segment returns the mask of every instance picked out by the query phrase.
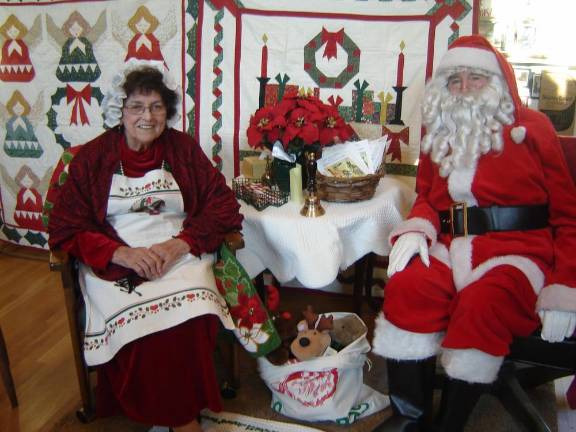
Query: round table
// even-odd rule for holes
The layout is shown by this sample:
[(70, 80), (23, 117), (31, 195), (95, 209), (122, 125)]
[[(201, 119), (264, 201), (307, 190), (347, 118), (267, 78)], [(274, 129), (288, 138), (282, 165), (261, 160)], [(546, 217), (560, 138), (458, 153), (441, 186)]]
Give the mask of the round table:
[(267, 268), (281, 284), (296, 279), (307, 288), (319, 288), (327, 286), (335, 280), (340, 270), (344, 270), (371, 252), (384, 256), (388, 255), (390, 249), (388, 237), (393, 228), (404, 219), (412, 204), (415, 197), (414, 191), (404, 182), (392, 176), (385, 176), (380, 182), (372, 199), (353, 203), (334, 203), (322, 201), (327, 214), (316, 218), (309, 218), (300, 215), (301, 205), (290, 202), (280, 207), (269, 207), (262, 211), (258, 211), (253, 207), (241, 201), (241, 211), (244, 216), (243, 229), (245, 247), (237, 252), (237, 256), (251, 277), (255, 277)]

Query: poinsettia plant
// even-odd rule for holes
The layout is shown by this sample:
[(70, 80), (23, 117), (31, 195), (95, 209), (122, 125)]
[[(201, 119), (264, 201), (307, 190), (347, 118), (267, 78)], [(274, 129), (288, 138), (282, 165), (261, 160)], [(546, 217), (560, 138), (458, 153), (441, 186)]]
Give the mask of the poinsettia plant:
[(301, 152), (305, 146), (310, 145), (326, 146), (339, 141), (345, 141), (354, 135), (354, 131), (342, 118), (339, 113), (337, 107), (323, 103), (319, 98), (309, 95), (304, 96), (298, 95), (285, 96), (277, 105), (259, 108), (251, 118), (247, 132), (248, 144), (254, 148), (268, 147), (270, 150), (276, 141), (280, 141), (286, 152), (297, 154)]

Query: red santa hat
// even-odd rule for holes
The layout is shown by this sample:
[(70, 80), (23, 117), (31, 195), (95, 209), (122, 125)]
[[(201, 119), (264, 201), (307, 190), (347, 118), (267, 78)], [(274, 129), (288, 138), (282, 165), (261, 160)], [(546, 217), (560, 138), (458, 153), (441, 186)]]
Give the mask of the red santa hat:
[(511, 131), (511, 137), (517, 143), (523, 142), (527, 130), (522, 126), (518, 126), (518, 119), (522, 104), (519, 96), (514, 72), (512, 67), (503, 55), (497, 50), (483, 37), (479, 35), (472, 35), (460, 37), (450, 45), (447, 51), (438, 64), (437, 71), (461, 67), (478, 68), (501, 76), (506, 83), (515, 108), (514, 114), (515, 124)]

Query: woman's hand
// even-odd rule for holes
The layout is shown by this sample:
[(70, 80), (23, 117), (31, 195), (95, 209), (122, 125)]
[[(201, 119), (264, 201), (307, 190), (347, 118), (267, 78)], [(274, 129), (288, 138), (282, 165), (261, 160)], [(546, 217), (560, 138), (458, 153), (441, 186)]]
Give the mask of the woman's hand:
[(177, 261), (183, 256), (190, 252), (190, 246), (183, 240), (175, 238), (159, 243), (153, 245), (148, 249), (162, 259), (161, 275), (164, 275), (174, 264)]
[(162, 257), (151, 249), (143, 247), (132, 248), (127, 246), (120, 246), (114, 253), (112, 257), (111, 262), (133, 270), (140, 276), (149, 280), (156, 279), (162, 275), (163, 261)]

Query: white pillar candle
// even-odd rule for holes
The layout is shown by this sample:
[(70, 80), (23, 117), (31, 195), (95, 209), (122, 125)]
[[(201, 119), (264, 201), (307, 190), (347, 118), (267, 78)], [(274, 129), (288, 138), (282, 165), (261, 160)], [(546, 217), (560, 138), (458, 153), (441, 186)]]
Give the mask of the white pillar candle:
[(296, 164), (296, 166), (289, 171), (290, 181), (290, 197), (291, 201), (293, 201), (298, 204), (303, 204), (302, 177), (302, 169), (300, 164)]

